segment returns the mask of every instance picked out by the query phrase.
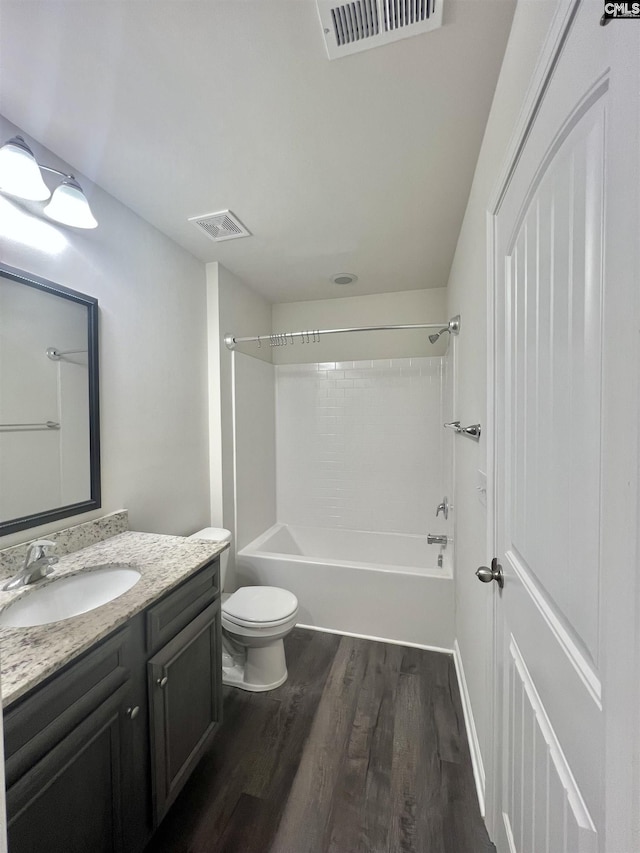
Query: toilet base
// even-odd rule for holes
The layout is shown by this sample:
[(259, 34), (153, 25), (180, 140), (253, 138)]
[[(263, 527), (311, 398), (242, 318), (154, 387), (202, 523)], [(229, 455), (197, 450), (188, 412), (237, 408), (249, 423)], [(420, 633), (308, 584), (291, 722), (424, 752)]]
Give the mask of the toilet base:
[(288, 677), (283, 642), (281, 638), (267, 645), (259, 647), (245, 648), (246, 653), (242, 661), (234, 651), (232, 662), (227, 658), (231, 665), (223, 665), (222, 680), (224, 685), (237, 687), (250, 692), (264, 692), (275, 689), (283, 684)]
[(264, 692), (275, 689), (280, 686), (287, 680), (288, 674), (286, 671), (282, 677), (274, 683), (268, 684), (251, 683), (244, 680), (244, 669), (236, 666), (232, 668), (223, 670), (223, 677), (222, 679), (223, 685), (236, 687), (251, 692)]

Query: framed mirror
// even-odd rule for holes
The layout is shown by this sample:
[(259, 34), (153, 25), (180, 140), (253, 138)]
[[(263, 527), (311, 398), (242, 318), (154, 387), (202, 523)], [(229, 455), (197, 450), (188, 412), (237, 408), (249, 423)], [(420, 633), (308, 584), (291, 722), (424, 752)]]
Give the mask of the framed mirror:
[(0, 536), (99, 508), (101, 504), (100, 486), (98, 335), (98, 299), (0, 263)]

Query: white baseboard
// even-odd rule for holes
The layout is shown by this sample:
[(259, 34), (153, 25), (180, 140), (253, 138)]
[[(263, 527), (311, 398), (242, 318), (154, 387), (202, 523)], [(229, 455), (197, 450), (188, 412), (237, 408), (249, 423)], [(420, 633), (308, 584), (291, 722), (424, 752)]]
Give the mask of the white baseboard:
[(503, 819), (505, 831), (510, 853), (517, 853), (517, 850), (510, 823), (509, 819), (506, 813), (503, 812)]
[(395, 639), (363, 634), (328, 628), (320, 626), (297, 623), (296, 627), (316, 631), (346, 636), (378, 642), (382, 642), (392, 644), (442, 653), (450, 655), (454, 654), (453, 649), (421, 644)]
[(485, 772), (471, 704), (464, 671), (460, 649), (457, 640), (455, 640), (453, 655), (461, 698), (466, 729), (470, 750), (474, 776), (481, 815), (485, 818)]

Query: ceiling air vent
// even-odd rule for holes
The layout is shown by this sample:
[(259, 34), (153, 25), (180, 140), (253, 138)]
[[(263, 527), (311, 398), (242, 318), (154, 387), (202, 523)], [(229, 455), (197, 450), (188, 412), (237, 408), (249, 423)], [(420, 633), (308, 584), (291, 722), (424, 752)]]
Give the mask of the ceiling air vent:
[(189, 221), (199, 228), (211, 239), (217, 242), (249, 236), (251, 233), (231, 211), (227, 210), (195, 217), (190, 217)]
[(359, 0), (338, 5), (332, 0), (317, 0), (317, 4), (329, 59), (333, 59), (379, 46), (411, 36), (437, 29), (442, 25), (442, 12), (443, 0)]

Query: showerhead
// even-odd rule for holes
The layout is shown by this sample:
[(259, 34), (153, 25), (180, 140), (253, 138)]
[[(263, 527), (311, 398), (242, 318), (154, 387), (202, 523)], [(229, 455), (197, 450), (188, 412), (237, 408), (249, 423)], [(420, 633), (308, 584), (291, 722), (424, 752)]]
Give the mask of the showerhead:
[(438, 340), (441, 335), (446, 332), (450, 332), (450, 329), (448, 327), (444, 327), (437, 333), (436, 333), (429, 335), (429, 341), (433, 344), (435, 344)]
[(456, 315), (450, 319), (448, 325), (442, 328), (438, 332), (428, 336), (431, 344), (435, 344), (443, 333), (448, 333), (451, 335), (458, 335), (460, 330), (460, 315)]

